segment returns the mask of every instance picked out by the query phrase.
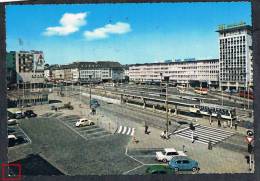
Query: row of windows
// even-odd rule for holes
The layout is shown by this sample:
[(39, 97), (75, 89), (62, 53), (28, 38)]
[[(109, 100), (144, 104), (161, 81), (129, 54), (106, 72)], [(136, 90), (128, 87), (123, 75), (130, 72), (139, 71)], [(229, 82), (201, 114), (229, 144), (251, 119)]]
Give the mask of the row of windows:
[(240, 36), (236, 37), (232, 37), (223, 39), (220, 39), (220, 43), (223, 43), (226, 42), (224, 43), (236, 41), (239, 40), (243, 41), (241, 40), (245, 41), (245, 36)]

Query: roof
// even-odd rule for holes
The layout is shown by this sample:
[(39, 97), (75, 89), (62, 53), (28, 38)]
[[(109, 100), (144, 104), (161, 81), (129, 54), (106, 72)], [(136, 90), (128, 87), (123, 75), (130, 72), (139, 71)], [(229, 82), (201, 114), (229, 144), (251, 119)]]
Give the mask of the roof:
[(217, 62), (220, 60), (218, 59), (207, 59), (203, 60), (191, 60), (176, 62), (167, 62), (169, 63), (165, 62), (153, 63), (149, 63), (137, 64), (139, 63), (135, 64), (132, 64), (128, 65), (129, 67), (133, 66), (137, 66), (152, 65), (172, 65), (189, 63), (193, 63), (206, 62)]
[(242, 25), (240, 26), (229, 26), (231, 27), (227, 26), (228, 27), (224, 26), (222, 29), (218, 29), (216, 32), (222, 33), (227, 32), (231, 32), (239, 30), (247, 30), (252, 31), (252, 26), (248, 25)]
[(177, 151), (173, 148), (165, 148), (164, 150), (167, 152), (175, 152)]
[(223, 109), (227, 109), (231, 110), (232, 109), (236, 109), (231, 107), (219, 105), (206, 103), (200, 103), (200, 106), (206, 106), (218, 108)]

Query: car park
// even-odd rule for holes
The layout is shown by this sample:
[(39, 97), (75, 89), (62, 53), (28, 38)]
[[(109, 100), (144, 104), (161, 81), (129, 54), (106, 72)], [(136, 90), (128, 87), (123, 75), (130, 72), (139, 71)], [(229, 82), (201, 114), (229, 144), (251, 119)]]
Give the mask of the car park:
[(175, 174), (175, 170), (170, 168), (168, 165), (151, 165), (153, 166), (149, 166), (146, 170), (146, 174)]
[(173, 148), (165, 148), (164, 151), (158, 152), (156, 152), (156, 160), (161, 161), (165, 163), (170, 161), (173, 157), (180, 156), (188, 156), (182, 151), (177, 151)]
[(96, 124), (94, 122), (86, 118), (81, 118), (83, 119), (79, 119), (76, 123), (75, 126), (78, 127), (86, 126), (90, 126)]
[(18, 123), (17, 119), (10, 119), (7, 121), (8, 125), (16, 125)]
[(29, 118), (32, 117), (37, 117), (37, 114), (35, 113), (31, 110), (28, 110), (24, 112), (24, 115)]
[(191, 159), (187, 157), (179, 156), (181, 157), (174, 157), (170, 160), (169, 165), (170, 168), (175, 170), (176, 172), (179, 171), (187, 171), (198, 172), (200, 169), (197, 161)]

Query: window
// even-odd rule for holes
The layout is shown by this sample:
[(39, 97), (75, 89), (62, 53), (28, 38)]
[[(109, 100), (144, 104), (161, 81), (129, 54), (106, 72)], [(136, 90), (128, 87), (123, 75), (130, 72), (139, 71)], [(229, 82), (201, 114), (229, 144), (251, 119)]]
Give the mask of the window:
[(179, 160), (175, 163), (180, 164), (181, 164), (181, 160)]
[(183, 160), (183, 164), (189, 164), (189, 160)]

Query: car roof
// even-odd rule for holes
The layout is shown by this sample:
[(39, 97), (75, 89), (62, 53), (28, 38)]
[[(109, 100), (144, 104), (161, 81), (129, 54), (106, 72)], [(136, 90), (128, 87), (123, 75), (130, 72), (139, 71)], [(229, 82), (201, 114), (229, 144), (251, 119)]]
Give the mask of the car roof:
[(86, 118), (83, 118), (79, 119), (80, 121), (85, 120), (89, 120)]
[(164, 150), (167, 152), (175, 152), (177, 151), (173, 148), (165, 148)]
[(14, 135), (8, 135), (8, 139), (11, 138), (16, 138), (16, 136)]

